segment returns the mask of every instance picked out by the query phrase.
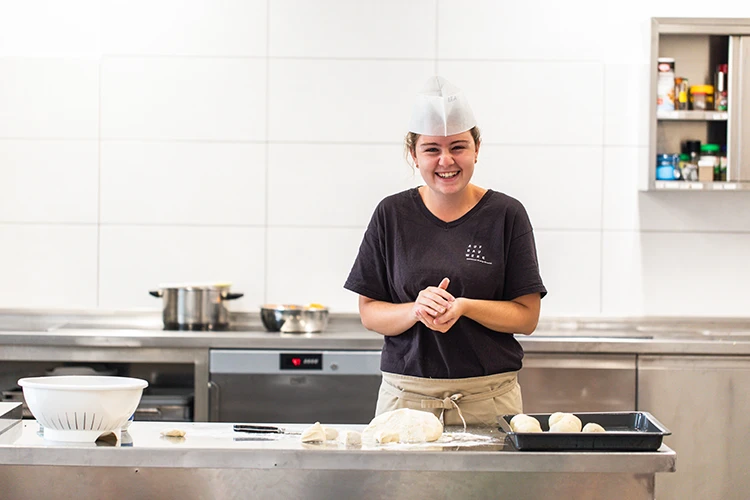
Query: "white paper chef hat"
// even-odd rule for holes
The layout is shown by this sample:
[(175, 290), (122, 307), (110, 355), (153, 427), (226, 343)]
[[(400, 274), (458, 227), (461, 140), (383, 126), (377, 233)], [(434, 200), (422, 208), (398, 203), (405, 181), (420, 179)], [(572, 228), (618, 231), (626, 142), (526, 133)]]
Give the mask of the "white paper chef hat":
[(427, 81), (425, 87), (416, 97), (409, 126), (409, 131), (422, 135), (435, 136), (448, 136), (464, 132), (476, 126), (476, 120), (466, 98), (461, 90), (440, 76), (434, 76)]

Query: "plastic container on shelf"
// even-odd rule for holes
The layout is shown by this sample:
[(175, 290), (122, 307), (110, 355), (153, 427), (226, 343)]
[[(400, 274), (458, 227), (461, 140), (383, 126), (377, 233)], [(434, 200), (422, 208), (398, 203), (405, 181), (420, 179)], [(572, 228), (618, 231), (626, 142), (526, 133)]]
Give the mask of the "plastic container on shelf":
[(714, 110), (714, 89), (713, 85), (695, 85), (690, 87), (690, 101), (693, 110)]
[(657, 61), (657, 70), (658, 74), (657, 83), (657, 111), (675, 111), (675, 62), (674, 58), (666, 57), (659, 57)]
[[(710, 143), (701, 145), (701, 156), (698, 164), (699, 168), (699, 179), (702, 181), (716, 181), (720, 180), (720, 148), (718, 144), (712, 144)], [(708, 168), (712, 169), (709, 176)]]
[(656, 179), (667, 181), (679, 180), (682, 178), (678, 164), (679, 160), (679, 156), (674, 154), (657, 154)]

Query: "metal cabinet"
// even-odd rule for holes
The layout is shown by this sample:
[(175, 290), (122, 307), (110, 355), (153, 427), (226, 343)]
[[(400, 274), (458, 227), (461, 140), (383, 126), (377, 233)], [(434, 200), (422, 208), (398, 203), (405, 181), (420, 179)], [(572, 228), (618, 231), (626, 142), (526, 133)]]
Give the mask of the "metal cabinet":
[[(750, 115), (750, 19), (690, 18), (653, 18), (651, 35), (650, 128), (649, 155), (647, 168), (642, 169), (639, 184), (641, 190), (750, 190)], [(685, 181), (681, 180), (657, 180), (656, 159), (658, 154), (680, 154), (684, 141), (717, 144), (721, 149), (716, 154), (726, 159), (726, 169), (720, 180)], [(658, 59), (662, 57), (674, 58), (674, 77), (688, 80), (686, 86), (701, 85), (725, 86), (728, 103), (726, 110), (701, 109), (671, 110), (657, 106), (657, 101), (663, 94), (668, 83), (660, 83)], [(719, 85), (716, 72), (719, 65), (726, 65), (728, 72), (723, 74)], [(673, 95), (680, 93), (673, 87)], [(669, 80), (668, 74), (661, 74)]]
[(636, 406), (636, 355), (602, 354), (575, 354), (527, 353), (524, 358), (524, 366), (519, 375), (519, 382), (522, 388), (524, 411), (528, 413), (548, 413), (560, 411), (574, 412), (593, 411), (633, 411)]
[(638, 409), (651, 412), (673, 433), (664, 442), (677, 452), (677, 473), (658, 476), (656, 483), (657, 498), (734, 499), (746, 499), (750, 488), (750, 455), (747, 448), (750, 443), (750, 398), (747, 393), (750, 386), (750, 357), (666, 356), (640, 356), (638, 371)]

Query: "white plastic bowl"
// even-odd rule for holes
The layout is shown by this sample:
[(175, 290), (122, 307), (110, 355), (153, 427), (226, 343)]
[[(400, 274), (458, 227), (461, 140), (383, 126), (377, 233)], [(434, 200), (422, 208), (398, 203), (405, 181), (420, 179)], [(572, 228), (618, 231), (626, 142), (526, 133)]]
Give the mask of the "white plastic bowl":
[(119, 433), (122, 426), (135, 411), (140, 401), (143, 390), (149, 384), (144, 380), (133, 378), (109, 376), (51, 376), (19, 379), (18, 383), (23, 389), (24, 398), (33, 416), (44, 426), (44, 438), (53, 441), (76, 442), (94, 442), (101, 435), (110, 432)]

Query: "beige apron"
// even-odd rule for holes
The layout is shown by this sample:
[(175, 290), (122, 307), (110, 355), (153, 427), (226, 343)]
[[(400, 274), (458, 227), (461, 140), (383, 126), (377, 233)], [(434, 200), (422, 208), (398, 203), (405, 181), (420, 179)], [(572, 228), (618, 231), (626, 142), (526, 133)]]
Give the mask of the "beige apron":
[(408, 376), (382, 372), (382, 382), (380, 387), (376, 410), (376, 416), (387, 411), (403, 408), (431, 411), (447, 425), (465, 425), (485, 425), (496, 426), (498, 415), (522, 413), (522, 402), (521, 389), (517, 381), (517, 371), (487, 376), (458, 379), (436, 379)]

